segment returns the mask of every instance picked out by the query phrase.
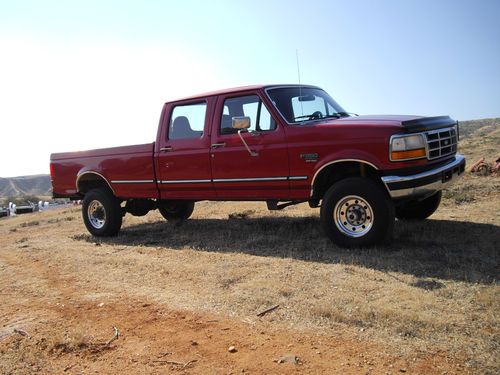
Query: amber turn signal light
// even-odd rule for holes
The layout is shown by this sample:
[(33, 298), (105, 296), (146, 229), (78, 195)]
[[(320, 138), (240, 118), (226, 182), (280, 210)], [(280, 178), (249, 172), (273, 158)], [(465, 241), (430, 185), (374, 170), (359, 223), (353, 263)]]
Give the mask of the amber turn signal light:
[(417, 158), (424, 157), (426, 156), (426, 152), (424, 148), (423, 149), (419, 149), (404, 151), (392, 151), (391, 155), (391, 159), (394, 160), (404, 160)]

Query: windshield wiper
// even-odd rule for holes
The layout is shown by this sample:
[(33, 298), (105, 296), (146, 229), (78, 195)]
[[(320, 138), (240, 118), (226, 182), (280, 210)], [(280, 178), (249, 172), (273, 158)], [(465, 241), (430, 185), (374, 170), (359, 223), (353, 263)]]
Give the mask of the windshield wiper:
[(323, 118), (337, 118), (347, 117), (351, 117), (351, 115), (358, 116), (357, 114), (348, 112), (338, 112), (336, 113), (324, 116)]
[(336, 118), (345, 117), (340, 113), (336, 113), (332, 114), (326, 115), (322, 118)]
[(310, 114), (312, 115), (305, 115), (294, 117), (295, 120), (305, 118), (309, 119), (314, 115)]
[(319, 110), (318, 111), (314, 113), (309, 115), (304, 115), (295, 117), (294, 120), (301, 119), (306, 119), (301, 122), (307, 122), (309, 121), (318, 120), (330, 118), (336, 118), (336, 119), (344, 117), (349, 117), (352, 115), (358, 116), (357, 114), (346, 112), (337, 112), (332, 114), (324, 115), (320, 114)]

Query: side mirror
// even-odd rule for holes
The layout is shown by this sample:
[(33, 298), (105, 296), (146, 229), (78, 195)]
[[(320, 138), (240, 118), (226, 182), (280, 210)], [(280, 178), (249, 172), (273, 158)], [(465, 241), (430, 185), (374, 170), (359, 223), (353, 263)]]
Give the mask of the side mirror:
[(236, 117), (232, 117), (232, 127), (233, 129), (242, 130), (249, 129), (251, 125), (251, 121), (250, 117), (244, 116), (234, 116)]
[(249, 153), (252, 157), (258, 156), (258, 153), (251, 150), (242, 135), (242, 131), (246, 131), (250, 128), (251, 122), (251, 121), (250, 117), (244, 116), (237, 116), (232, 118), (232, 128), (238, 130), (238, 135), (240, 138), (243, 144)]

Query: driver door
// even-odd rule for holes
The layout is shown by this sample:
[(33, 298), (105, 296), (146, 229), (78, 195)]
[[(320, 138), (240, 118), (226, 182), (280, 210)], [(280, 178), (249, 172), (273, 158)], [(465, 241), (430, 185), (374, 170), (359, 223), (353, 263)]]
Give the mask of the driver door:
[[(284, 130), (274, 119), (257, 93), (248, 93), (237, 96), (220, 96), (217, 102), (214, 119), (214, 126), (212, 132), (210, 156), (214, 186), (218, 199), (264, 200), (269, 199), (289, 199), (289, 165), (286, 140)], [(239, 134), (232, 127), (232, 118), (241, 116), (250, 117), (250, 129)], [(245, 146), (240, 136), (242, 136), (250, 151)]]

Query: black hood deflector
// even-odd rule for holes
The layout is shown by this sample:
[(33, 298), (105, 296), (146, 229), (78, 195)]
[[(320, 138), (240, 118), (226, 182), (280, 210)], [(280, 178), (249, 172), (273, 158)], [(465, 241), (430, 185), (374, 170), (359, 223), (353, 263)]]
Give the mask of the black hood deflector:
[(402, 125), (406, 133), (410, 133), (426, 131), (437, 129), (441, 128), (454, 126), (457, 122), (448, 116), (438, 116), (434, 117), (424, 117), (406, 121), (402, 121)]

